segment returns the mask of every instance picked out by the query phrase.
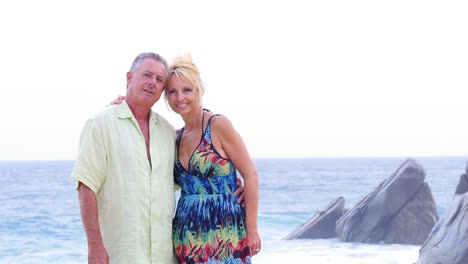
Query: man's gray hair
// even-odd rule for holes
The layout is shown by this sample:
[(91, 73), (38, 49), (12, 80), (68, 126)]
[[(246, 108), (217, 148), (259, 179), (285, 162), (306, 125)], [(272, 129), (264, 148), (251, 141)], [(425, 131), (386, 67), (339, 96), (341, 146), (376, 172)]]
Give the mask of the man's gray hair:
[(145, 52), (138, 55), (134, 60), (131, 66), (130, 71), (135, 72), (141, 65), (144, 60), (149, 58), (159, 62), (163, 64), (165, 66), (166, 70), (166, 74), (167, 76), (168, 68), (168, 64), (166, 60), (163, 57), (156, 53), (149, 52)]

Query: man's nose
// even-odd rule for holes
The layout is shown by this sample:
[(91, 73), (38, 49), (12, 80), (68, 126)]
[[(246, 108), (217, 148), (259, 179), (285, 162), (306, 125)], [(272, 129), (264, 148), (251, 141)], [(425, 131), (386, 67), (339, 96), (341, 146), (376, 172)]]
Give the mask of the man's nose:
[(157, 81), (156, 78), (157, 77), (151, 77), (150, 79), (149, 77), (148, 85), (152, 85), (151, 86), (155, 85)]

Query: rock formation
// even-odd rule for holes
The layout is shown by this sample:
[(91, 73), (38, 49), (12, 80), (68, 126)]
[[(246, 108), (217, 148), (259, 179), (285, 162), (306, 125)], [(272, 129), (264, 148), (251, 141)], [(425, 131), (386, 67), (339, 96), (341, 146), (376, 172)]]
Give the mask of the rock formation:
[(388, 243), (415, 244), (422, 244), (425, 240), (438, 219), (434, 201), (431, 190), (425, 181), (425, 172), (421, 165), (412, 159), (408, 159), (389, 177), (385, 180), (372, 192), (365, 197), (353, 208), (345, 213), (336, 223), (336, 232), (342, 241), (347, 241), (369, 243), (377, 243), (381, 241)]
[(455, 192), (455, 195), (460, 195), (466, 193), (468, 190), (468, 161), (466, 165), (466, 170), (464, 174), (461, 175), (460, 179)]
[(419, 251), (419, 256), (417, 264), (468, 264), (468, 175), (468, 162), (466, 172), (461, 176), (455, 192), (455, 196), (453, 201), (440, 220), (435, 226)]
[(336, 222), (344, 213), (344, 209), (345, 201), (343, 197), (339, 197), (328, 205), (324, 210), (318, 212), (310, 219), (308, 221), (297, 228), (282, 240), (303, 239), (320, 239), (331, 238), (336, 237), (335, 228)]

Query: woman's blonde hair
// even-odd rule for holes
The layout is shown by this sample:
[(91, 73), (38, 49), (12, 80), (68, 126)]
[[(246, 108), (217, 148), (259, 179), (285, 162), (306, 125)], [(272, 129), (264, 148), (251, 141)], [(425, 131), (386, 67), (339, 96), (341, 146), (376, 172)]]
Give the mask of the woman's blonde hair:
[(205, 89), (203, 82), (202, 82), (198, 68), (193, 61), (190, 54), (186, 54), (182, 55), (178, 55), (173, 62), (169, 67), (167, 78), (165, 85), (164, 93), (167, 99), (167, 86), (169, 82), (169, 78), (173, 75), (176, 77), (188, 82), (189, 84), (199, 92), (200, 105), (201, 105), (202, 99)]

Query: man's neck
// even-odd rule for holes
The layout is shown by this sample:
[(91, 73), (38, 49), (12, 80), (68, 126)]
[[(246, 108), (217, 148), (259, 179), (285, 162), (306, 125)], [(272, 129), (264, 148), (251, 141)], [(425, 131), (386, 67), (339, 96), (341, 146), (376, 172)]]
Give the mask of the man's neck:
[(149, 114), (151, 110), (151, 108), (139, 106), (138, 104), (131, 102), (127, 101), (127, 103), (131, 111), (136, 119), (140, 121), (148, 120), (149, 118)]

